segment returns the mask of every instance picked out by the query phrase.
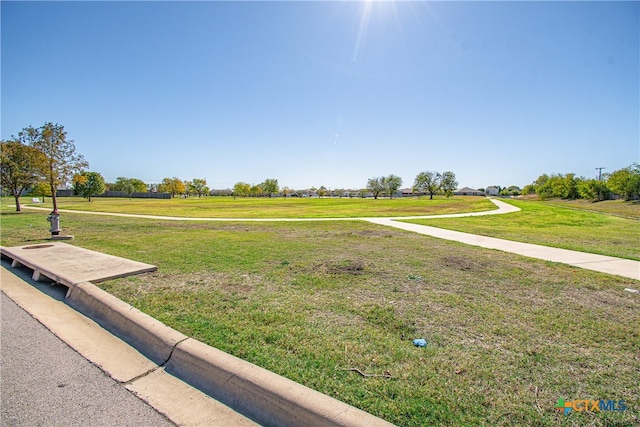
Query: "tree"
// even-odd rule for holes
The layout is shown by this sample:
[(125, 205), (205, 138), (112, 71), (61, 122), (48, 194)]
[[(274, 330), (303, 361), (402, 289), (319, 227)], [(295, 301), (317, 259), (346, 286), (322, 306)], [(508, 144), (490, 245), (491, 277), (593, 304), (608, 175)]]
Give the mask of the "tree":
[(35, 196), (39, 196), (46, 197), (51, 197), (52, 195), (50, 186), (46, 182), (42, 181), (40, 181), (34, 185), (31, 190), (31, 195)]
[(88, 199), (89, 203), (91, 200), (91, 196), (104, 193), (106, 189), (104, 178), (97, 172), (83, 172), (79, 174), (76, 174), (73, 179), (74, 189), (74, 193)]
[(550, 198), (554, 196), (553, 180), (550, 178), (546, 180), (545, 180), (543, 184), (541, 185), (536, 186), (536, 193), (540, 199), (545, 200)]
[(367, 188), (373, 195), (375, 200), (376, 199), (377, 199), (382, 192), (383, 192), (385, 188), (383, 182), (383, 178), (378, 177), (376, 178), (370, 178), (367, 183)]
[(258, 197), (263, 195), (264, 193), (264, 187), (261, 185), (254, 185), (250, 187), (250, 191), (249, 192), (252, 197)]
[(110, 190), (115, 191), (120, 191), (124, 192), (128, 195), (129, 199), (135, 191), (135, 187), (131, 179), (124, 177), (118, 177), (115, 184), (110, 187)]
[(194, 178), (190, 186), (190, 190), (194, 193), (198, 195), (199, 198), (203, 195), (208, 194), (209, 190), (206, 179), (202, 179)]
[(183, 183), (185, 189), (183, 193), (184, 194), (188, 197), (193, 193), (194, 193), (193, 189), (193, 185), (192, 181), (185, 180)]
[(115, 184), (111, 185), (109, 189), (113, 191), (122, 191), (126, 193), (130, 196), (135, 192), (148, 192), (148, 186), (141, 179), (122, 177), (117, 177)]
[(158, 185), (158, 191), (161, 192), (171, 193), (173, 197), (174, 193), (170, 190), (172, 190), (171, 182), (171, 178), (163, 178), (163, 179)]
[(540, 187), (546, 183), (549, 179), (550, 177), (546, 173), (541, 175), (534, 181), (534, 187), (535, 185), (536, 189)]
[(451, 197), (457, 188), (458, 184), (454, 173), (450, 171), (446, 171), (439, 175), (439, 189), (443, 192), (446, 197)]
[(251, 188), (250, 184), (242, 182), (238, 182), (234, 185), (233, 190), (233, 197), (247, 197), (250, 193)]
[(186, 190), (184, 183), (177, 177), (171, 178), (164, 178), (158, 186), (158, 191), (170, 193), (174, 197), (180, 194), (185, 194)]
[(635, 163), (625, 168), (617, 170), (610, 174), (607, 183), (608, 188), (613, 192), (621, 196), (626, 200), (630, 200), (635, 197), (640, 197), (640, 164)]
[(601, 201), (606, 200), (609, 196), (610, 192), (605, 181), (600, 181), (595, 179), (587, 180), (583, 180), (585, 179), (579, 181), (577, 185), (579, 197), (593, 201)]
[(17, 140), (0, 142), (0, 183), (2, 187), (10, 192), (14, 198), (17, 212), (21, 212), (21, 207), (19, 198), (24, 192), (35, 186), (42, 177), (41, 172), (44, 161), (44, 157), (42, 153), (30, 146), (23, 144)]
[(427, 172), (422, 172), (417, 175), (414, 181), (414, 187), (413, 185), (414, 192), (423, 193), (427, 193), (430, 195), (430, 199), (433, 199), (433, 195), (438, 193), (439, 189), (440, 174), (436, 172), (430, 171), (425, 171)]
[(578, 178), (576, 178), (574, 173), (567, 173), (562, 179), (563, 188), (561, 197), (568, 199), (576, 199), (579, 197), (578, 190), (578, 182), (581, 180)]
[(319, 198), (321, 198), (327, 195), (327, 188), (324, 186), (320, 186), (317, 191)]
[(263, 192), (267, 194), (270, 199), (274, 193), (279, 193), (279, 189), (278, 180), (276, 179), (267, 179), (261, 184), (259, 185), (263, 188)]
[(549, 176), (545, 174), (538, 178), (536, 182), (542, 184), (535, 184), (536, 192), (542, 200), (554, 197), (560, 197), (566, 199), (573, 199), (578, 198), (578, 183), (581, 178), (576, 178), (574, 173), (569, 173), (565, 175), (559, 174), (553, 174)]
[(522, 191), (519, 186), (513, 185), (507, 188), (509, 195), (514, 196), (519, 196), (522, 192)]
[(563, 175), (559, 174), (553, 174), (550, 176), (543, 174), (536, 181), (536, 194), (543, 200), (555, 197), (561, 197), (565, 198), (568, 193), (567, 189), (567, 181)]
[(399, 189), (402, 184), (402, 179), (398, 176), (392, 174), (382, 178), (382, 183), (390, 198), (390, 200), (393, 196)]
[(62, 184), (68, 183), (74, 174), (83, 170), (88, 167), (88, 163), (81, 154), (76, 153), (75, 145), (73, 140), (67, 140), (67, 133), (62, 125), (47, 122), (42, 127), (35, 129), (32, 127), (25, 128), (17, 135), (21, 142), (28, 142), (28, 144), (37, 149), (44, 155), (45, 161), (42, 167), (42, 172), (51, 189), (53, 202), (53, 212), (58, 213), (56, 192), (57, 188)]

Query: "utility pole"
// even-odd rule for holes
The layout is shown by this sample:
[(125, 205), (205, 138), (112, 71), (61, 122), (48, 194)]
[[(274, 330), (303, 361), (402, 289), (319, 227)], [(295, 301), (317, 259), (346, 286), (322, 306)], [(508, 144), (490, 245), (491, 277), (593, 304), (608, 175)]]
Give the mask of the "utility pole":
[(606, 169), (606, 167), (596, 167), (598, 168), (594, 168), (598, 171), (598, 181), (601, 181), (601, 173), (602, 169)]

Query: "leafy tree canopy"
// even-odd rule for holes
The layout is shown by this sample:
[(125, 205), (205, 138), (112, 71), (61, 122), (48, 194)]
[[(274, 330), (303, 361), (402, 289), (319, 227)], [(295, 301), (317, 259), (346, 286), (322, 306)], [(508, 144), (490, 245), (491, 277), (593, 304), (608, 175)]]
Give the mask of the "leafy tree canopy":
[(18, 135), (18, 140), (25, 145), (29, 145), (40, 151), (45, 156), (45, 161), (41, 166), (43, 175), (51, 188), (53, 203), (53, 211), (57, 213), (57, 204), (56, 191), (58, 187), (69, 182), (75, 173), (79, 173), (88, 167), (88, 163), (81, 154), (76, 153), (74, 140), (67, 139), (67, 133), (62, 125), (47, 122), (41, 128), (26, 127)]
[(233, 190), (233, 197), (245, 197), (249, 196), (251, 188), (250, 184), (242, 182), (238, 182), (234, 185)]
[(382, 178), (382, 183), (390, 199), (397, 192), (402, 184), (402, 179), (396, 175), (392, 174)]
[(190, 187), (190, 192), (196, 194), (200, 197), (209, 193), (209, 186), (208, 188), (206, 179), (204, 179), (194, 178), (192, 182), (191, 180)]
[(74, 189), (74, 193), (86, 198), (90, 201), (92, 196), (104, 193), (106, 189), (104, 178), (97, 172), (83, 172), (79, 174), (76, 174), (73, 179)]
[(622, 197), (626, 200), (630, 200), (635, 197), (640, 197), (640, 166), (637, 162), (627, 167), (616, 171), (615, 171), (609, 175), (607, 182), (608, 188)]
[(0, 183), (3, 189), (10, 191), (15, 200), (17, 213), (21, 211), (21, 207), (19, 199), (22, 194), (37, 184), (42, 178), (42, 171), (45, 160), (44, 155), (38, 150), (28, 145), (24, 145), (18, 140), (0, 141)]
[(273, 194), (275, 194), (279, 193), (279, 186), (278, 181), (279, 180), (275, 179), (270, 178), (272, 179), (267, 179), (262, 183), (260, 185), (262, 188), (264, 193), (268, 195), (268, 197), (272, 197)]
[(186, 193), (186, 187), (184, 183), (177, 177), (171, 178), (164, 178), (158, 186), (158, 191), (163, 192), (169, 193), (174, 196)]
[(111, 185), (109, 189), (113, 191), (122, 191), (130, 195), (136, 192), (148, 192), (148, 186), (141, 180), (136, 178), (118, 177), (115, 183)]
[(385, 188), (382, 177), (376, 177), (374, 178), (370, 178), (367, 183), (367, 190), (369, 190), (373, 195), (375, 200), (376, 199), (377, 199), (382, 192), (383, 192)]

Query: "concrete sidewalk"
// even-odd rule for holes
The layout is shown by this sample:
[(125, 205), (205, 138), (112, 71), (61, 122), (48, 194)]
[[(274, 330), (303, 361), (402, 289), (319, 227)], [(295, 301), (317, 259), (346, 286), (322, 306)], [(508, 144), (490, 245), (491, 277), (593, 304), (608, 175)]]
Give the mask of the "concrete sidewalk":
[(640, 262), (631, 260), (538, 245), (482, 236), (423, 225), (402, 222), (387, 218), (371, 218), (366, 221), (377, 224), (396, 228), (442, 239), (449, 240), (480, 247), (499, 250), (538, 259), (566, 264), (577, 267), (633, 279), (640, 280)]

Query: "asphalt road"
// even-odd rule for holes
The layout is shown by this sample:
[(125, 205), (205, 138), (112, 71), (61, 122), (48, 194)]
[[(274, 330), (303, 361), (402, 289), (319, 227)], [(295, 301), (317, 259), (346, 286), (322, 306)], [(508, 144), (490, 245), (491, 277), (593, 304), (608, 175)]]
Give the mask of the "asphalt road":
[(5, 295), (0, 292), (0, 425), (5, 426), (166, 426), (175, 425), (105, 374), (59, 339)]

